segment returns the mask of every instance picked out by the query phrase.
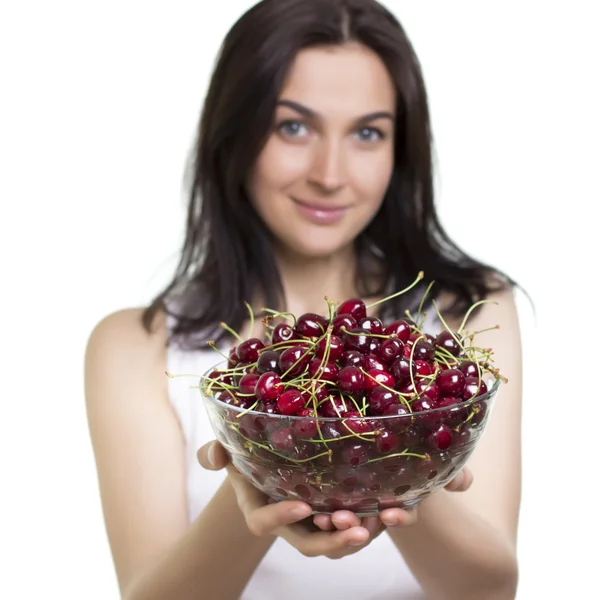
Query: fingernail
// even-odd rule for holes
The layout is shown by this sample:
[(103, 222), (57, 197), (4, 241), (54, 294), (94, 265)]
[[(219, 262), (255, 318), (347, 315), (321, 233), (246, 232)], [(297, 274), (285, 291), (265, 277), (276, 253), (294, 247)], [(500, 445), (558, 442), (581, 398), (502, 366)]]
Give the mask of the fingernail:
[(353, 547), (360, 546), (364, 544), (366, 540), (365, 541), (357, 540), (352, 540), (347, 543), (348, 546)]
[(208, 450), (207, 457), (209, 464), (214, 467), (215, 466), (216, 452), (215, 443), (211, 444)]
[(309, 508), (301, 506), (302, 507), (296, 507), (291, 510), (291, 513), (293, 517), (298, 518), (304, 518), (308, 517), (311, 513), (312, 512)]
[(394, 519), (385, 519), (381, 521), (383, 522), (385, 526), (392, 527), (398, 524), (398, 521)]

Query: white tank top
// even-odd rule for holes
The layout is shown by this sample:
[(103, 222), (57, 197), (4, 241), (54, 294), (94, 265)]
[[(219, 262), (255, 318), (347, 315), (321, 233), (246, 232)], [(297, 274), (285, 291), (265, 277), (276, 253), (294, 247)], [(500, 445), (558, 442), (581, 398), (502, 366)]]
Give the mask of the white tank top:
[[(425, 600), (426, 596), (388, 535), (384, 531), (365, 548), (340, 560), (331, 560), (324, 557), (306, 558), (283, 539), (277, 538), (249, 582), (240, 600), (304, 600), (308, 598), (319, 600), (330, 600), (334, 597), (350, 600)], [(203, 469), (196, 460), (197, 449), (215, 438), (199, 391), (189, 387), (198, 385), (199, 379), (175, 378), (168, 381), (170, 402), (180, 422), (186, 445), (188, 515), (190, 522), (195, 520), (216, 492), (226, 476), (226, 470), (214, 472)], [(167, 371), (176, 374), (202, 374), (224, 359), (213, 350), (183, 351), (170, 345), (167, 352)], [(441, 330), (434, 312), (429, 311), (422, 331), (435, 334)]]

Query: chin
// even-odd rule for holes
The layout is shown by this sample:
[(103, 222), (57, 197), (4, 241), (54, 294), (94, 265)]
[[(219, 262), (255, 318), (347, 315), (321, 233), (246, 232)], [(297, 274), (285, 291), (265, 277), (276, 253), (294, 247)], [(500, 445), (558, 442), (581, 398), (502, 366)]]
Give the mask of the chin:
[(329, 257), (347, 248), (348, 242), (339, 240), (325, 239), (319, 240), (315, 238), (311, 239), (307, 235), (306, 239), (288, 240), (285, 244), (286, 250), (291, 254), (308, 259), (321, 259)]

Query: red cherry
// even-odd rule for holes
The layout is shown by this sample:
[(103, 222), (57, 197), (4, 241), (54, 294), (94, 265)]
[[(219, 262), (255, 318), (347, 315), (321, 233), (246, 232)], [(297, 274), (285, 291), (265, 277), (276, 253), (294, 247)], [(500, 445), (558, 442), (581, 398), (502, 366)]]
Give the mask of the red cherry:
[(298, 317), (295, 328), (297, 333), (306, 337), (319, 337), (325, 333), (328, 323), (327, 319), (322, 316), (315, 313), (306, 313)]
[(393, 338), (383, 340), (379, 349), (378, 355), (381, 360), (386, 363), (390, 363), (399, 357), (403, 355), (404, 345), (400, 340)]
[(363, 390), (364, 382), (364, 376), (359, 368), (352, 366), (348, 366), (341, 369), (338, 375), (338, 387), (343, 391), (352, 394), (357, 394)]
[(458, 367), (461, 372), (467, 377), (479, 377), (479, 371), (477, 365), (474, 361), (463, 361)]
[(256, 369), (259, 374), (264, 373), (268, 371), (279, 372), (279, 368), (278, 364), (280, 355), (279, 352), (272, 350), (265, 350), (260, 353), (257, 363)]
[(409, 324), (405, 319), (401, 319), (393, 322), (384, 327), (384, 334), (389, 336), (392, 335), (396, 335), (397, 338), (404, 343), (408, 341), (409, 337), (411, 334), (411, 328)]
[(371, 355), (367, 355), (364, 360), (364, 367), (366, 371), (375, 370), (387, 371), (388, 369), (384, 363), (376, 358), (375, 356)]
[(320, 413), (323, 417), (330, 418), (342, 417), (349, 409), (351, 405), (346, 399), (340, 396), (331, 396), (327, 398), (319, 405)]
[(300, 345), (296, 345), (282, 351), (279, 360), (279, 369), (283, 375), (289, 371), (288, 376), (295, 377), (304, 372), (309, 361), (310, 356), (308, 355), (306, 347)]
[(370, 332), (374, 334), (383, 334), (383, 325), (380, 319), (373, 317), (365, 317), (358, 322), (358, 327)]
[(255, 394), (255, 390), (260, 374), (256, 373), (247, 373), (241, 377), (238, 387), (240, 394), (250, 396)]
[(369, 392), (368, 397), (370, 413), (371, 414), (376, 416), (383, 415), (387, 407), (392, 404), (397, 403), (399, 397), (391, 391), (383, 387), (379, 386), (374, 388)]
[(334, 382), (338, 378), (339, 368), (335, 363), (331, 361), (324, 363), (322, 359), (318, 358), (314, 358), (309, 362), (308, 369), (309, 378), (324, 380)]
[[(444, 349), (449, 352), (454, 356), (458, 357), (461, 352), (461, 348), (453, 336), (449, 331), (445, 330), (436, 335), (434, 344), (439, 347)], [(461, 337), (455, 334), (457, 339)]]
[(343, 353), (340, 359), (341, 366), (344, 367), (346, 366), (363, 367), (365, 366), (365, 355), (358, 351), (354, 350), (348, 350)]
[(431, 432), (427, 438), (427, 442), (434, 450), (443, 451), (447, 450), (452, 444), (452, 431), (449, 426), (445, 424), (441, 424), (435, 431)]
[(380, 385), (386, 386), (390, 388), (393, 388), (395, 384), (395, 381), (392, 375), (385, 371), (376, 369), (372, 369), (367, 372), (367, 377), (365, 377), (364, 385), (364, 389), (368, 391), (373, 389)]
[(304, 406), (304, 400), (300, 392), (295, 389), (291, 389), (282, 393), (277, 399), (277, 408), (279, 413), (283, 415), (296, 415)]
[(344, 340), (345, 350), (356, 350), (364, 354), (374, 353), (381, 343), (379, 338), (375, 338), (369, 335), (368, 331), (358, 328), (353, 328), (344, 335)]
[(333, 361), (340, 359), (344, 351), (344, 344), (341, 338), (333, 334), (329, 339), (325, 337), (317, 344), (315, 354), (319, 358), (323, 358), (329, 350), (328, 360)]
[(256, 362), (259, 357), (259, 351), (263, 349), (265, 346), (263, 342), (257, 338), (251, 338), (239, 344), (236, 351), (238, 357), (241, 362), (250, 364)]
[(293, 449), (296, 443), (294, 438), (293, 431), (291, 427), (283, 427), (272, 432), (270, 436), (270, 441), (275, 450), (284, 451), (289, 451)]
[(376, 436), (375, 441), (375, 445), (378, 451), (382, 454), (386, 454), (390, 453), (397, 448), (400, 442), (400, 439), (397, 434), (387, 429), (381, 429), (379, 435)]
[(278, 344), (278, 343), (295, 339), (296, 335), (294, 328), (290, 325), (286, 323), (281, 323), (276, 325), (273, 331), (271, 340), (273, 344)]
[(434, 368), (432, 364), (426, 361), (422, 360), (415, 360), (414, 363), (415, 363), (416, 371), (417, 375), (422, 376), (426, 376), (434, 374)]
[(267, 372), (262, 374), (256, 383), (255, 392), (256, 397), (260, 400), (267, 401), (272, 401), (276, 400), (283, 390), (283, 384), (279, 375), (273, 372)]
[(465, 377), (461, 370), (455, 369), (449, 369), (440, 372), (435, 379), (440, 392), (443, 395), (461, 396), (464, 390), (465, 384)]
[(469, 400), (474, 397), (482, 395), (487, 393), (488, 389), (485, 381), (481, 380), (477, 377), (466, 377), (463, 391), (462, 396), (464, 400)]
[(344, 301), (336, 310), (336, 315), (351, 315), (357, 322), (367, 317), (367, 313), (365, 303), (360, 299), (355, 298)]
[(356, 320), (350, 315), (344, 314), (346, 315), (339, 315), (335, 316), (332, 322), (333, 326), (333, 334), (338, 336), (342, 338), (345, 332), (351, 329), (356, 328), (357, 324)]
[(347, 428), (351, 432), (361, 435), (373, 431), (373, 426), (370, 420), (365, 419), (357, 410), (353, 410), (345, 413), (344, 417), (343, 426)]
[(295, 420), (293, 427), (295, 436), (300, 439), (310, 439), (316, 437), (318, 433), (318, 427), (315, 419), (307, 417), (315, 417), (311, 408), (305, 408), (298, 412), (297, 416), (306, 417), (306, 418)]

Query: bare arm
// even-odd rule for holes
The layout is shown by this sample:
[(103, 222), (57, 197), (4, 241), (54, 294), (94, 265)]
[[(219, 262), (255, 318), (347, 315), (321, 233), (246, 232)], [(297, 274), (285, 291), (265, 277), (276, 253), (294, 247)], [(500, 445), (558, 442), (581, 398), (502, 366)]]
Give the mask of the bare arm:
[(508, 292), (492, 297), (499, 305), (484, 305), (482, 312), (468, 322), (467, 329), (472, 332), (499, 324), (501, 329), (482, 333), (476, 337), (478, 347), (493, 347), (495, 364), (508, 380), (508, 384), (502, 384), (486, 430), (467, 465), (473, 476), (473, 483), (467, 491), (458, 494), (443, 490), (424, 500), (418, 508), (418, 519), (410, 528), (388, 528), (389, 534), (431, 600), (461, 599), (512, 600), (515, 596), (518, 577), (516, 547), (521, 488), (521, 348), (517, 313), (512, 295)]
[[(121, 593), (126, 598), (199, 598), (199, 590), (211, 591), (210, 596), (225, 599), (238, 597), (274, 539), (256, 537), (250, 533), (238, 508), (235, 494), (227, 480), (197, 520), (189, 527), (186, 516), (184, 443), (179, 426), (167, 400), (164, 345), (166, 333), (163, 323), (159, 323), (155, 334), (149, 335), (139, 325), (139, 311), (131, 310), (110, 315), (96, 327), (89, 341), (85, 363), (86, 403), (91, 437), (97, 466), (104, 517)], [(231, 547), (237, 547), (236, 560), (231, 562)]]

